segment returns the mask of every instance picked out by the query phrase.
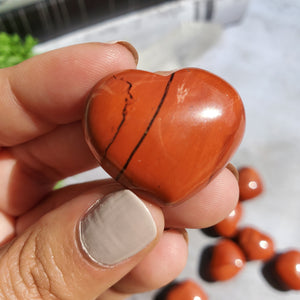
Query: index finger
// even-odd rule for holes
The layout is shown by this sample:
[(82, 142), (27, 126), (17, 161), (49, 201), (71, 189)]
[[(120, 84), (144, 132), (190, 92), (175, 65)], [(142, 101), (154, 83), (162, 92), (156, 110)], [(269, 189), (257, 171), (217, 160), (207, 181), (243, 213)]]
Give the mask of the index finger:
[[(99, 79), (111, 73), (136, 67), (136, 60), (128, 48), (128, 44), (121, 43), (105, 44), (97, 43), (83, 44), (55, 50), (32, 58), (14, 67), (0, 70), (0, 182), (0, 210), (12, 215), (19, 215), (40, 201), (52, 188), (54, 182), (65, 177), (87, 170), (95, 165), (95, 161), (92, 157), (84, 140), (80, 123), (83, 116), (86, 98), (91, 89)], [(1, 151), (1, 146), (10, 148)]]
[(121, 42), (113, 44), (93, 43), (77, 45), (52, 51), (32, 58), (14, 67), (0, 70), (0, 89), (1, 93), (0, 102), (0, 146), (10, 146), (22, 143), (40, 135), (50, 131), (58, 125), (73, 122), (82, 118), (86, 96), (99, 79), (113, 72), (136, 67), (135, 58), (130, 51), (126, 51), (124, 47), (129, 48), (128, 44)]

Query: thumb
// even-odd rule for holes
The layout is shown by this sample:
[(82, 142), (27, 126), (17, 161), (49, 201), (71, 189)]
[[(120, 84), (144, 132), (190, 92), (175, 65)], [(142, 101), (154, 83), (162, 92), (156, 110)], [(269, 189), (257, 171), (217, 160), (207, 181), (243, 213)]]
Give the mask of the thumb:
[(140, 199), (129, 190), (116, 190), (111, 187), (108, 193), (99, 195), (99, 191), (91, 191), (75, 198), (41, 217), (39, 221), (30, 227), (8, 246), (1, 251), (0, 268), (0, 299), (80, 299), (93, 300), (103, 293), (123, 277), (141, 261), (157, 242), (163, 230), (163, 217), (159, 208)]

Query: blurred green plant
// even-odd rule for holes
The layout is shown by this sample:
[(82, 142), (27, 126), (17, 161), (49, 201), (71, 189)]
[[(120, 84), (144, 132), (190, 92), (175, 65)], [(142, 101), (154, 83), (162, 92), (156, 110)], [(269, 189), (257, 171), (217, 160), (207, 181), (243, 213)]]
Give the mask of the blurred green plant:
[(65, 186), (64, 183), (64, 181), (62, 180), (60, 181), (58, 181), (53, 188), (53, 190), (57, 190)]
[(4, 32), (0, 32), (0, 68), (3, 68), (15, 65), (33, 56), (33, 48), (39, 41), (30, 35), (27, 35), (23, 41), (18, 34), (9, 34)]

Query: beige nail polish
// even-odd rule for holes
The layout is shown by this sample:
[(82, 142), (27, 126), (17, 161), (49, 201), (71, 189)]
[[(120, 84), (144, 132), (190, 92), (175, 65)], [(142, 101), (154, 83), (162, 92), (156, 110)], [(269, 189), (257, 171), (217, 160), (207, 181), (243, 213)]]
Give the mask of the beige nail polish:
[(141, 200), (132, 192), (128, 190), (122, 190), (108, 195), (91, 207), (79, 224), (79, 238), (82, 249), (90, 259), (99, 264), (105, 266), (113, 266), (127, 259), (136, 254), (147, 246), (152, 241), (156, 238), (157, 232), (156, 225), (149, 210)]

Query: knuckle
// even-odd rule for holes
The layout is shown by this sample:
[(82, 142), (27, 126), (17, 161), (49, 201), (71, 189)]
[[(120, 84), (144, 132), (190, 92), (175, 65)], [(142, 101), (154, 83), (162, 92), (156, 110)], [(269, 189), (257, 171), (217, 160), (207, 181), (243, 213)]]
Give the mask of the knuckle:
[(2, 293), (5, 299), (51, 299), (69, 299), (68, 287), (64, 279), (63, 273), (57, 263), (53, 249), (52, 243), (47, 240), (47, 232), (44, 225), (40, 223), (39, 226), (28, 232), (14, 242), (2, 258), (0, 264), (0, 288), (0, 298)]

